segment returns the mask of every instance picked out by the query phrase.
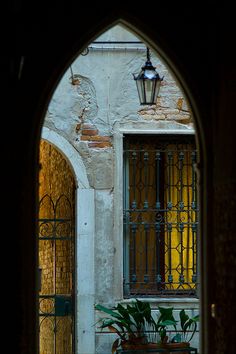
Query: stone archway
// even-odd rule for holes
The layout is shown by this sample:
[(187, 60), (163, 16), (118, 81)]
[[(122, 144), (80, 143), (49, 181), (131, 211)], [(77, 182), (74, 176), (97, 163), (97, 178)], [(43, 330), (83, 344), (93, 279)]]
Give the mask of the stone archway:
[[(46, 324), (45, 330), (46, 336), (43, 333), (41, 328), (40, 343), (50, 350), (65, 347), (60, 345), (60, 340), (65, 344), (66, 342), (62, 334), (66, 334), (66, 331), (59, 333), (59, 339), (53, 338), (47, 329), (51, 327), (56, 334), (57, 322), (63, 324), (63, 308), (64, 304), (63, 299), (69, 303), (69, 309), (71, 316), (73, 311), (73, 343), (67, 345), (67, 351), (71, 348), (71, 352), (85, 352), (88, 350), (92, 353), (94, 350), (94, 316), (93, 312), (94, 296), (93, 266), (94, 262), (94, 249), (93, 245), (94, 239), (94, 193), (89, 184), (84, 164), (78, 153), (67, 140), (54, 131), (44, 127), (42, 133), (42, 144), (54, 146), (54, 153), (58, 156), (63, 156), (64, 166), (61, 172), (65, 176), (70, 173), (75, 182), (74, 209), (73, 225), (71, 225), (74, 232), (74, 244), (70, 249), (73, 254), (74, 260), (70, 270), (73, 281), (72, 287), (74, 300), (72, 305), (67, 293), (65, 296), (55, 293), (53, 299), (53, 304), (51, 298), (46, 301), (51, 301), (51, 307), (48, 305), (52, 314), (58, 312), (58, 317), (53, 315), (54, 322), (50, 321), (47, 327), (48, 318), (44, 316), (44, 309), (39, 308), (41, 317)], [(49, 193), (40, 198), (39, 217), (41, 218), (45, 204), (48, 212), (52, 209), (52, 213), (56, 215), (56, 208), (65, 198), (65, 194), (55, 204)], [(40, 229), (45, 230), (47, 224), (45, 220), (40, 220)], [(58, 285), (60, 289), (63, 285), (63, 280), (58, 275)], [(50, 267), (45, 263), (43, 266), (48, 274)], [(44, 239), (46, 235), (42, 234), (40, 238), (41, 242), (48, 242)], [(41, 253), (41, 259), (45, 259), (45, 252), (39, 249)], [(54, 183), (58, 184), (58, 175), (54, 176)], [(41, 308), (44, 300), (45, 303), (45, 296), (41, 296)], [(51, 180), (51, 185), (50, 190), (56, 188)], [(53, 171), (57, 172), (58, 168), (54, 165)], [(66, 180), (62, 183), (68, 188)], [(56, 267), (54, 263), (54, 269), (60, 268), (60, 264)], [(65, 161), (67, 161), (68, 166), (66, 171)], [(55, 259), (63, 257), (57, 255)], [(69, 234), (68, 240), (72, 238)], [(89, 270), (90, 277), (87, 276)], [(42, 264), (39, 265), (42, 270)], [(43, 338), (45, 336), (45, 345)], [(86, 335), (84, 334), (86, 327)]]
[[(78, 134), (76, 139), (73, 142), (74, 145), (78, 144), (78, 141), (82, 140), (83, 142), (88, 141), (88, 147), (94, 146), (98, 147), (101, 146), (101, 140), (93, 142), (93, 137), (95, 133), (95, 138), (99, 139), (103, 138), (101, 136), (97, 136), (98, 129), (93, 128), (95, 127), (89, 128), (93, 130), (90, 137), (85, 135), (89, 133), (87, 132), (83, 134), (83, 131), (87, 129), (88, 131), (88, 127), (85, 128), (84, 123), (84, 121), (83, 122), (79, 122), (77, 126), (79, 126), (78, 129), (80, 131), (80, 135)], [(68, 139), (72, 138), (69, 136), (68, 132), (72, 131), (68, 126), (68, 115), (65, 116), (65, 122), (63, 125), (62, 117), (62, 113), (55, 114), (55, 111), (54, 111), (49, 108), (48, 112), (49, 112), (51, 123), (53, 122), (57, 130), (58, 131), (59, 131), (58, 127), (59, 125), (63, 126), (63, 131), (60, 133), (64, 135), (64, 136), (68, 136)], [(68, 147), (65, 147), (68, 145), (68, 141), (60, 135), (54, 131), (51, 130), (47, 128), (45, 128), (44, 127), (42, 136), (48, 137), (46, 138), (48, 139), (53, 138), (57, 146), (60, 146), (61, 151), (67, 151)], [(63, 92), (60, 88), (59, 90), (58, 89), (59, 93), (56, 97), (54, 95), (54, 100), (56, 103), (59, 102), (59, 110), (60, 112), (64, 112), (63, 105), (64, 100), (61, 100), (60, 98)], [(156, 127), (152, 127), (151, 131), (155, 133), (155, 131), (159, 131), (161, 133), (167, 133), (169, 128), (168, 124), (164, 125), (167, 129), (163, 129), (163, 125), (164, 124), (159, 124), (158, 123)], [(74, 154), (70, 152), (66, 152), (67, 156), (73, 156), (74, 160), (76, 160), (77, 151), (71, 146), (69, 150), (73, 150), (75, 154)], [(89, 315), (92, 319), (93, 315), (92, 306), (91, 306), (89, 311), (89, 307), (88, 305), (88, 310), (85, 318)], [(54, 112), (55, 118), (60, 117), (60, 125), (55, 122), (54, 122), (52, 116), (53, 116), (52, 112)], [(181, 123), (179, 126), (178, 124), (174, 125), (172, 123), (172, 130), (177, 130), (181, 128)], [(68, 86), (68, 75), (69, 74), (65, 75), (65, 81), (63, 77), (63, 84)], [(84, 246), (77, 250), (81, 251), (81, 259), (83, 259), (84, 252), (85, 248)], [(87, 337), (88, 338), (90, 343), (94, 342), (94, 336), (91, 332), (91, 335)], [(83, 331), (83, 333), (88, 333), (88, 325), (86, 322)], [(77, 165), (81, 165), (81, 163), (77, 161), (73, 163), (75, 170), (77, 167)], [(97, 238), (101, 238), (103, 231), (102, 233), (100, 229), (100, 235), (97, 229)], [(114, 237), (118, 239), (120, 235), (120, 228), (117, 233), (118, 237)], [(85, 182), (80, 182), (82, 189), (85, 184)], [(120, 297), (121, 295), (116, 292), (115, 296)], [(116, 287), (120, 289), (120, 281), (119, 283)], [(103, 186), (102, 189), (106, 189), (106, 188), (103, 182)], [(93, 264), (92, 257), (90, 265), (92, 265)], [(78, 346), (80, 351), (81, 350), (80, 343)], [(120, 260), (123, 258), (121, 257), (119, 261), (118, 263), (120, 266)], [(115, 249), (119, 249), (121, 247), (115, 247)], [(80, 111), (82, 110), (80, 106), (79, 113), (81, 113)], [(82, 81), (82, 75), (79, 80)], [(100, 183), (99, 187), (101, 188), (101, 180)], [(135, 129), (131, 129), (133, 133)], [(91, 286), (94, 282), (90, 282)], [(82, 294), (86, 296), (86, 292)], [(87, 352), (87, 348), (83, 349)], [(70, 91), (70, 95), (72, 93), (71, 89)], [(89, 247), (88, 246), (88, 251), (90, 251)], [(117, 267), (115, 266), (116, 269), (121, 267)], [(120, 280), (120, 277), (118, 274), (117, 278), (119, 277)], [(65, 125), (65, 124), (67, 124), (67, 129)], [(80, 210), (78, 207), (78, 211), (80, 212)], [(84, 334), (82, 338), (85, 338)], [(90, 302), (90, 306), (92, 303), (93, 302)], [(83, 205), (81, 209), (82, 211), (83, 207)], [(117, 253), (115, 257), (117, 258)], [(112, 269), (113, 266), (109, 268)], [(112, 194), (112, 191), (109, 193)], [(88, 253), (91, 255), (91, 252)], [(82, 341), (85, 343), (85, 340)], [(169, 133), (173, 133), (172, 131)], [(92, 272), (89, 274), (93, 274)], [(82, 224), (85, 225), (86, 223)], [(82, 94), (81, 97), (83, 97)], [(83, 121), (84, 117), (83, 115)], [(162, 127), (162, 129), (159, 128)], [(118, 150), (120, 150), (119, 147)], [(82, 191), (85, 192), (85, 190)], [(80, 323), (77, 324), (80, 325)], [(74, 89), (76, 88), (75, 86)], [(182, 108), (182, 103), (181, 106)], [(66, 111), (69, 112), (71, 111)], [(91, 180), (91, 175), (90, 178)], [(79, 216), (78, 219), (79, 221)], [(120, 245), (120, 240), (119, 243)], [(115, 289), (114, 292), (115, 294)]]

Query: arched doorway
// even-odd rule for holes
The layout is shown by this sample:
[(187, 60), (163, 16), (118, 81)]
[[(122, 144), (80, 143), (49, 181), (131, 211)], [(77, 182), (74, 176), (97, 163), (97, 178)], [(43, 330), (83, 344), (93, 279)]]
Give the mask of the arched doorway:
[(41, 167), (39, 175), (39, 213), (38, 218), (39, 268), (39, 353), (54, 353), (69, 354), (74, 353), (74, 341), (75, 323), (74, 319), (75, 285), (75, 180), (70, 168), (64, 157), (50, 144), (45, 141), (41, 141), (40, 146), (40, 163)]
[[(87, 350), (92, 353), (94, 349), (94, 318), (92, 309), (94, 302), (94, 282), (93, 278), (94, 258), (94, 191), (90, 188), (85, 166), (80, 156), (73, 146), (61, 135), (51, 129), (44, 127), (41, 135), (40, 152), (39, 199), (39, 286), (41, 283), (41, 290), (39, 288), (39, 335), (40, 353), (56, 351), (58, 346), (65, 353), (81, 353)], [(72, 296), (62, 292), (66, 290), (65, 285), (69, 278), (72, 289)], [(69, 229), (63, 228), (63, 217), (57, 218), (58, 210), (66, 217), (64, 220)], [(65, 274), (60, 262), (66, 265), (69, 261), (70, 267), (69, 272)], [(58, 241), (67, 242), (67, 253), (64, 246), (63, 252), (57, 244), (64, 245)], [(59, 234), (70, 230), (70, 223), (72, 227), (73, 235)], [(50, 213), (54, 214), (55, 218), (41, 217)], [(47, 247), (47, 241), (51, 241), (51, 248)], [(73, 219), (70, 218), (70, 210), (73, 210)], [(48, 283), (51, 278), (51, 288), (48, 290)], [(47, 255), (52, 261), (47, 264)], [(53, 242), (58, 242), (54, 246)], [(44, 290), (42, 287), (45, 283)]]

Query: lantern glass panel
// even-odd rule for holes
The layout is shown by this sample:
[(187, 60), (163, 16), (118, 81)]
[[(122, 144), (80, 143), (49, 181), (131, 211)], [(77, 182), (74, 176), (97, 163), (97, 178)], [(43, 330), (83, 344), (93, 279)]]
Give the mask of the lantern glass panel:
[(152, 103), (153, 95), (153, 89), (155, 85), (155, 81), (151, 80), (146, 80), (148, 79), (144, 80), (144, 86), (146, 99), (146, 103)]
[(142, 82), (145, 80), (140, 79), (138, 80), (136, 80), (136, 82), (139, 98), (141, 104), (143, 104), (146, 100), (144, 87), (144, 83)]

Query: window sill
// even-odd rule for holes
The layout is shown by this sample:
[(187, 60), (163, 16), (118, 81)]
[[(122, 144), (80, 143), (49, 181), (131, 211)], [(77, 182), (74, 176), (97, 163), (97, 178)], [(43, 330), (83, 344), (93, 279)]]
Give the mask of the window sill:
[[(137, 298), (137, 299), (151, 303), (154, 307), (156, 305), (173, 306), (181, 308), (183, 307), (188, 308), (199, 308), (199, 306), (200, 302), (198, 298), (186, 297), (171, 297), (173, 298), (167, 297), (158, 297), (153, 298), (147, 297), (148, 298), (143, 297), (141, 298)], [(121, 303), (126, 304), (133, 302), (135, 298), (130, 298), (128, 299), (124, 299), (120, 301)]]

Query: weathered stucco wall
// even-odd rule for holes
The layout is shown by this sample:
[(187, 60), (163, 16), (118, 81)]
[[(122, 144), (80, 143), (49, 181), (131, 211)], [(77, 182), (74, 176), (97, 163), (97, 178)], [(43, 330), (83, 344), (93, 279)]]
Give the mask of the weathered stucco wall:
[[(144, 44), (137, 43), (135, 44), (98, 44), (92, 43), (89, 47), (89, 51), (87, 55), (80, 55), (72, 64), (62, 79), (52, 99), (48, 109), (48, 113), (45, 124), (60, 132), (76, 145), (80, 142), (81, 126), (85, 123), (90, 124), (98, 129), (99, 135), (112, 135), (113, 124), (117, 121), (138, 120), (172, 120), (186, 124), (190, 124), (191, 120), (188, 106), (182, 92), (168, 69), (152, 51), (151, 58), (153, 64), (161, 76), (164, 76), (160, 93), (156, 106), (153, 106), (149, 109), (140, 109), (135, 83), (132, 74), (139, 72), (141, 68), (146, 60), (146, 48)], [(139, 41), (139, 39), (126, 31), (122, 30), (120, 26), (117, 26), (96, 40), (99, 41), (113, 41), (117, 40), (130, 41)], [(76, 79), (74, 85), (70, 85), (72, 73)]]

